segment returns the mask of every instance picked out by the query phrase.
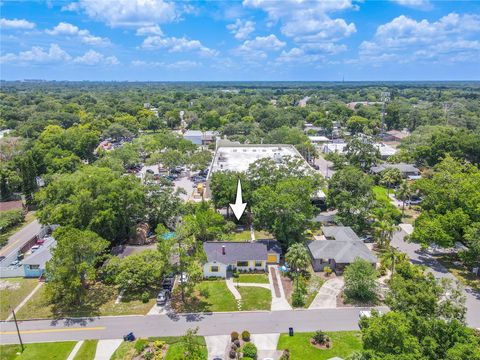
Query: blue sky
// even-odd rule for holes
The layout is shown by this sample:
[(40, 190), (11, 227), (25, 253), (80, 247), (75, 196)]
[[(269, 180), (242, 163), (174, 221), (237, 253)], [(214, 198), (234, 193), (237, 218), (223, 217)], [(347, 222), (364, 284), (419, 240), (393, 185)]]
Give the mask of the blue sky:
[(0, 78), (7, 80), (34, 78), (53, 80), (138, 80), (142, 81), (267, 80), (358, 80), (480, 80), (480, 1), (443, 1), (419, 0), (363, 1), (341, 0), (317, 1), (288, 0), (274, 1), (255, 0), (233, 1), (191, 1), (173, 2), (166, 0), (89, 0), (28, 2), (7, 0), (0, 3), (1, 17), (0, 21), (1, 33)]

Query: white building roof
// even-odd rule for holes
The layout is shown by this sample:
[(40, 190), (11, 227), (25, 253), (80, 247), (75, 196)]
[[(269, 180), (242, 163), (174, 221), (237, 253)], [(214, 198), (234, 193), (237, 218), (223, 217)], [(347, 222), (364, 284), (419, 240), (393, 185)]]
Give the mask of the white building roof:
[(328, 142), (329, 140), (330, 139), (324, 136), (308, 136), (311, 142), (315, 143), (316, 142)]
[(382, 157), (386, 157), (391, 156), (397, 153), (397, 150), (394, 148), (388, 145), (381, 143), (375, 143), (374, 145), (377, 147)]
[(347, 145), (347, 143), (343, 142), (339, 142), (337, 143), (328, 143), (323, 145), (322, 150), (325, 153), (332, 153), (336, 152), (342, 154), (345, 152), (345, 149)]

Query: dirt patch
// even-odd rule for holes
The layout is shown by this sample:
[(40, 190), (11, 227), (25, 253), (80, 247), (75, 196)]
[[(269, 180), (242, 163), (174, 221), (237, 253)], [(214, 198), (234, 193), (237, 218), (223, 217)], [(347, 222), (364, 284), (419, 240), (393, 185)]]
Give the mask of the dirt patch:
[(271, 271), (272, 280), (275, 293), (275, 295), (278, 299), (281, 296), (280, 293), (278, 281), (276, 274), (276, 271)]
[(290, 278), (285, 276), (280, 276), (285, 294), (286, 297), (288, 302), (291, 303), (291, 297), (293, 290), (293, 282)]
[(11, 282), (3, 280), (0, 280), (0, 291), (3, 290), (18, 290), (21, 286), (22, 285), (18, 282)]
[(378, 306), (383, 304), (381, 301), (375, 302), (361, 303), (363, 302), (355, 302), (346, 298), (343, 289), (338, 296), (337, 294), (337, 308), (340, 307), (356, 307), (360, 306), (365, 307), (373, 307)]

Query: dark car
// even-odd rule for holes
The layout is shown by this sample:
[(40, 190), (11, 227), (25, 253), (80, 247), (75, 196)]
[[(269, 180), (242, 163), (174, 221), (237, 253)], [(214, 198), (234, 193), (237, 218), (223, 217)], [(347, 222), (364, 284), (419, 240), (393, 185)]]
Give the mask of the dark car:
[(170, 275), (165, 278), (164, 279), (162, 283), (162, 289), (170, 291), (172, 291), (175, 279), (176, 278), (172, 275)]
[(5, 256), (0, 256), (0, 262), (4, 260), (5, 258)]
[(158, 294), (156, 300), (157, 305), (161, 306), (166, 304), (167, 301), (170, 297), (170, 291), (165, 289), (162, 289)]

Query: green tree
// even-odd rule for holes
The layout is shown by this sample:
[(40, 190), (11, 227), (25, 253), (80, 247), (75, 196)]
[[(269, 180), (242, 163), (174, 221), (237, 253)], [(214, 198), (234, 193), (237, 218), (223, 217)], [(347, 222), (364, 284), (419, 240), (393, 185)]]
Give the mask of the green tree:
[(204, 356), (205, 351), (204, 346), (199, 342), (197, 334), (198, 332), (198, 326), (197, 328), (189, 329), (187, 330), (180, 340), (184, 350), (183, 354), (182, 359), (189, 360), (199, 360), (203, 359), (205, 355)]
[(396, 197), (402, 201), (402, 219), (404, 218), (405, 212), (405, 205), (406, 201), (410, 199), (413, 194), (413, 192), (408, 182), (404, 180), (400, 184), (396, 192)]
[(95, 267), (101, 258), (102, 254), (108, 246), (108, 242), (93, 232), (88, 230), (80, 230), (70, 226), (62, 226), (54, 231), (53, 235), (57, 243), (55, 247), (52, 251), (52, 259), (47, 263), (46, 270), (46, 276), (48, 280), (46, 287), (50, 300), (58, 310), (66, 309), (70, 311), (73, 307), (82, 305), (85, 299), (88, 282), (93, 282), (96, 278), (96, 269)]
[(370, 177), (357, 168), (349, 166), (344, 169), (335, 172), (329, 182), (328, 194), (327, 198), (330, 205), (338, 210), (337, 216), (344, 225), (351, 226), (360, 231), (366, 228), (370, 212), (374, 205), (373, 194), (372, 190), (373, 182)]
[(299, 276), (302, 272), (306, 271), (310, 263), (310, 257), (307, 250), (303, 244), (299, 243), (295, 243), (290, 246), (286, 254), (285, 253), (285, 258), (288, 263), (290, 268), (292, 269), (295, 274), (296, 281), (297, 285), (297, 292), (298, 290)]
[(373, 228), (375, 236), (377, 243), (380, 248), (389, 248), (394, 233), (398, 227), (391, 222), (386, 220), (378, 220), (373, 224)]
[(389, 195), (390, 189), (391, 187), (399, 184), (402, 180), (402, 175), (399, 169), (393, 168), (389, 169), (387, 169), (383, 171), (382, 170), (380, 182), (385, 185), (387, 186), (387, 196)]
[(478, 222), (473, 224), (465, 231), (464, 238), (465, 242), (468, 246), (468, 250), (461, 251), (459, 255), (462, 260), (467, 266), (471, 267), (480, 266), (480, 223)]
[(350, 299), (351, 299), (363, 302), (368, 302), (376, 300), (377, 296), (377, 272), (372, 264), (365, 260), (358, 258), (346, 267), (344, 272), (345, 286), (345, 295)]
[(374, 144), (372, 139), (368, 137), (364, 136), (356, 136), (351, 139), (347, 144), (345, 151), (345, 155), (349, 163), (354, 166), (358, 167), (364, 171), (368, 171), (371, 167), (375, 165), (380, 157), (380, 154), (378, 149)]

